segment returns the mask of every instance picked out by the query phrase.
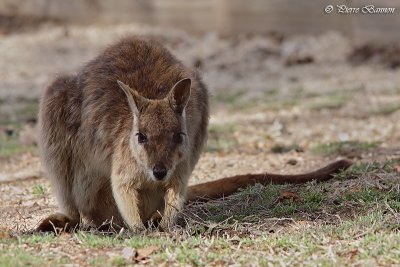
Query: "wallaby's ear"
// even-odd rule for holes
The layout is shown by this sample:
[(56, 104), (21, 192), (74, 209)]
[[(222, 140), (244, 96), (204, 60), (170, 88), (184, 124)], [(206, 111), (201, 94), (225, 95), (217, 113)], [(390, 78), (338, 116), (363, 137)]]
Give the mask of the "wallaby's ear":
[(190, 97), (191, 87), (191, 80), (190, 78), (186, 78), (177, 82), (173, 87), (171, 91), (168, 96), (168, 99), (172, 108), (178, 113), (181, 114), (187, 104)]
[(117, 81), (117, 82), (119, 86), (124, 92), (127, 97), (129, 105), (134, 115), (138, 116), (139, 114), (148, 103), (149, 100), (141, 96), (133, 89), (129, 87), (129, 86), (118, 80)]

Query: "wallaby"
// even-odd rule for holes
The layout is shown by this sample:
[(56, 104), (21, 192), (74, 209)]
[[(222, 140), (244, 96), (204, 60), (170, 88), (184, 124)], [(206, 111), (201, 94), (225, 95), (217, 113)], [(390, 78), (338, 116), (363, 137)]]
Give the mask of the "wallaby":
[(240, 188), (255, 183), (293, 183), (329, 179), (335, 171), (349, 167), (350, 162), (344, 160), (335, 162), (322, 169), (303, 175), (284, 175), (262, 174), (237, 176), (188, 187), (188, 179), (196, 164), (206, 140), (209, 115), (208, 92), (197, 73), (183, 65), (162, 45), (151, 39), (130, 37), (117, 42), (87, 64), (75, 75), (58, 77), (46, 90), (40, 104), (39, 121), (39, 144), (43, 165), (50, 179), (61, 211), (44, 219), (37, 229), (41, 231), (52, 231), (54, 227), (73, 227), (81, 221), (98, 226), (110, 220), (119, 225), (125, 224), (133, 230), (141, 230), (146, 222), (157, 212), (162, 213), (161, 228), (167, 229), (175, 224), (176, 217), (186, 201), (199, 200), (230, 195)]

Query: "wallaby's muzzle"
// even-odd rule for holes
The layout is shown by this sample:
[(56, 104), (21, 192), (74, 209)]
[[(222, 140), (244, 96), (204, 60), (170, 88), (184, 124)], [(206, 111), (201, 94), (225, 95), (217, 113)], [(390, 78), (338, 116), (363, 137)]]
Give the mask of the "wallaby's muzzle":
[(164, 165), (165, 164), (156, 164), (153, 168), (153, 173), (154, 177), (158, 180), (163, 180), (166, 176), (168, 171)]

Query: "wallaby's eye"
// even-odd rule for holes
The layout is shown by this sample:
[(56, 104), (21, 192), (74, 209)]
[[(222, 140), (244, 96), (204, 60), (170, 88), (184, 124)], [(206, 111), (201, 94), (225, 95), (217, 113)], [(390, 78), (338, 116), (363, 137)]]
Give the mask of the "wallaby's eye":
[(147, 142), (147, 137), (143, 134), (139, 132), (139, 133), (136, 134), (136, 135), (138, 139), (138, 143), (143, 143)]
[(177, 144), (181, 144), (183, 141), (183, 135), (185, 135), (185, 134), (181, 132), (179, 133), (175, 133), (173, 136), (173, 142)]

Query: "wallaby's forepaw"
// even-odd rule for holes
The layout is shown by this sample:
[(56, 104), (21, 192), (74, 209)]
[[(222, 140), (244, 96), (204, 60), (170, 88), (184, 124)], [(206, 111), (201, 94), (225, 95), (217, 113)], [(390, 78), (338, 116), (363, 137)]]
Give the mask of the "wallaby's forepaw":
[(151, 219), (150, 220), (146, 222), (146, 228), (149, 229), (158, 229), (163, 232), (173, 231), (173, 230), (177, 229), (181, 229), (186, 227), (186, 222), (183, 216), (180, 214), (177, 215), (176, 220), (173, 224), (167, 220), (163, 220), (163, 219), (162, 215), (158, 212), (157, 212), (153, 214)]
[(135, 235), (137, 235), (145, 233), (147, 230), (144, 224), (139, 224), (137, 225), (133, 225), (135, 226), (131, 225), (129, 226), (130, 232)]
[(73, 220), (61, 213), (56, 213), (49, 215), (49, 216), (40, 222), (39, 226), (34, 230), (37, 232), (52, 232), (58, 234), (61, 232), (67, 232), (72, 230), (79, 224), (79, 220)]
[(146, 229), (157, 229), (159, 226), (162, 219), (162, 215), (158, 212), (155, 212), (150, 219), (145, 224)]

